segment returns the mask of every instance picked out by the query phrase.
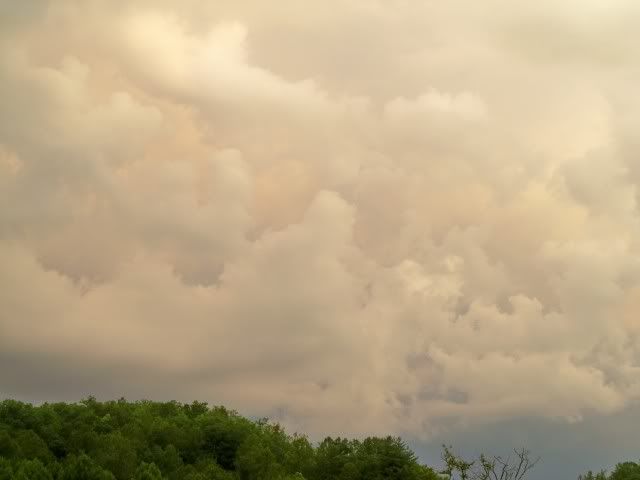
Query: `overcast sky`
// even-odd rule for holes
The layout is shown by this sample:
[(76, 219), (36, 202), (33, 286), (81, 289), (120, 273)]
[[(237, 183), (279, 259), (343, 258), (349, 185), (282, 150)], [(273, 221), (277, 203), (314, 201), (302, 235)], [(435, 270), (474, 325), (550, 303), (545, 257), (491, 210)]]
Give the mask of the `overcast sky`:
[(640, 420), (640, 301), (639, 158), (640, 4), (634, 0), (502, 0), (168, 1), (0, 1), (0, 395), (35, 401), (76, 400), (84, 396), (198, 400), (227, 405), (247, 415), (268, 416), (312, 436), (398, 433), (411, 440), (424, 459), (437, 458), (443, 440), (473, 452), (510, 449), (510, 442), (526, 443), (544, 457), (536, 478), (574, 474), (632, 457), (626, 446), (640, 442), (638, 430), (624, 427)]

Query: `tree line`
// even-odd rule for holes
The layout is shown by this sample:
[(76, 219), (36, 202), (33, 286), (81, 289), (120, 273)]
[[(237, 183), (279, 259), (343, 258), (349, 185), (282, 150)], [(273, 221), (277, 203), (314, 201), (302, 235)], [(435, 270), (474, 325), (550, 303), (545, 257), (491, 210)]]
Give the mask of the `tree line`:
[(372, 437), (361, 440), (329, 437), (314, 445), (303, 435), (289, 435), (279, 425), (263, 420), (253, 421), (223, 407), (208, 407), (206, 403), (153, 402), (149, 401), (128, 402), (124, 400), (101, 402), (91, 397), (78, 403), (48, 403), (37, 406), (13, 400), (0, 402), (0, 480), (311, 480), (434, 480), (438, 478), (433, 469), (419, 464), (415, 455), (399, 437)]
[[(400, 437), (369, 437), (362, 440), (328, 437), (314, 445), (303, 435), (286, 433), (280, 426), (265, 419), (250, 420), (222, 406), (211, 407), (201, 402), (190, 403), (117, 400), (102, 402), (90, 397), (78, 403), (46, 403), (38, 406), (9, 399), (0, 402), (0, 480), (436, 480), (441, 478), (468, 480), (524, 480), (536, 463), (527, 450), (513, 450), (514, 455), (506, 458), (481, 455), (476, 461), (468, 461), (454, 454), (452, 448), (443, 445), (442, 459), (444, 467), (441, 471), (419, 463), (417, 457)], [(590, 472), (580, 476), (578, 480), (640, 480), (640, 466), (632, 461), (619, 464), (611, 474)]]

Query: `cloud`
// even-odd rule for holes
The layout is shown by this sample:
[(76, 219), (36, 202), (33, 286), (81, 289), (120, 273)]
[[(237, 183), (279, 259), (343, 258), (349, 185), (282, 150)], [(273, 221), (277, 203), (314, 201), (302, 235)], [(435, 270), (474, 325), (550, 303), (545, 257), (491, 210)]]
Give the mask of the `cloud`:
[[(312, 434), (405, 433), (418, 436), (435, 435), (458, 424), (475, 425), (527, 416), (574, 421), (592, 413), (619, 412), (639, 398), (637, 328), (639, 290), (637, 165), (635, 74), (615, 40), (592, 46), (605, 35), (589, 19), (602, 12), (609, 25), (625, 25), (629, 5), (575, 4), (576, 18), (565, 7), (546, 2), (527, 7), (539, 14), (521, 31), (524, 11), (495, 0), (492, 17), (463, 0), (441, 5), (346, 1), (305, 12), (291, 2), (265, 11), (250, 3), (142, 2), (64, 2), (13, 10), (0, 36), (0, 86), (5, 93), (0, 118), (0, 342), (3, 394), (44, 400), (97, 392), (105, 396), (154, 396), (225, 403), (248, 414), (267, 415)], [(563, 22), (581, 30), (579, 54), (567, 47), (554, 56), (554, 46), (573, 41)], [(555, 19), (550, 27), (535, 18)]]

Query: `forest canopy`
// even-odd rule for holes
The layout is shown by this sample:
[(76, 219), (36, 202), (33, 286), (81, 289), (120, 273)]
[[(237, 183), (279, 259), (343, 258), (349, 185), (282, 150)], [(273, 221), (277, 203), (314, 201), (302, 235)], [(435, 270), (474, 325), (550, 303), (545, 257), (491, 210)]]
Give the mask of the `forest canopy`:
[(92, 397), (77, 403), (47, 403), (37, 406), (8, 399), (0, 403), (0, 480), (160, 480), (365, 480), (433, 480), (439, 477), (431, 468), (419, 464), (415, 455), (399, 437), (371, 438), (360, 440), (329, 437), (314, 445), (304, 435), (288, 434), (278, 425), (264, 420), (253, 421), (223, 407), (208, 407), (206, 403), (153, 402), (149, 401), (128, 402), (124, 400), (101, 402)]
[[(506, 458), (481, 455), (476, 461), (468, 461), (456, 455), (451, 447), (443, 446), (442, 460), (444, 467), (441, 472), (419, 463), (417, 457), (400, 437), (369, 437), (362, 440), (328, 437), (314, 444), (304, 435), (286, 433), (280, 426), (265, 419), (250, 420), (222, 406), (210, 407), (201, 401), (191, 403), (117, 400), (102, 402), (90, 397), (78, 403), (46, 403), (38, 406), (14, 400), (0, 401), (0, 480), (434, 480), (443, 478), (477, 480), (524, 480), (537, 462), (526, 449), (514, 450), (515, 455)], [(618, 464), (610, 474), (587, 472), (578, 480), (640, 480), (640, 464), (628, 461)]]

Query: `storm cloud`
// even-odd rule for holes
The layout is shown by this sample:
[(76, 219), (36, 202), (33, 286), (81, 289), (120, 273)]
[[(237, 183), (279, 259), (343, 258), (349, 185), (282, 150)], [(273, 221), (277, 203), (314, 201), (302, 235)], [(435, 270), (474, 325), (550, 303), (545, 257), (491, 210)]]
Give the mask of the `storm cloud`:
[(479, 425), (522, 417), (576, 422), (588, 415), (618, 413), (640, 398), (640, 237), (638, 209), (640, 103), (637, 99), (640, 7), (633, 1), (506, 2), (424, 1), (248, 2), (65, 1), (0, 3), (0, 394), (35, 400), (74, 399), (86, 395), (195, 399), (226, 404), (248, 414), (267, 415), (292, 428), (318, 434), (400, 433), (427, 438), (459, 425)]

